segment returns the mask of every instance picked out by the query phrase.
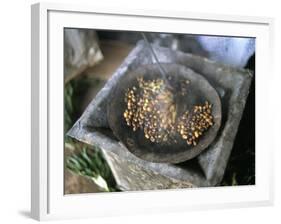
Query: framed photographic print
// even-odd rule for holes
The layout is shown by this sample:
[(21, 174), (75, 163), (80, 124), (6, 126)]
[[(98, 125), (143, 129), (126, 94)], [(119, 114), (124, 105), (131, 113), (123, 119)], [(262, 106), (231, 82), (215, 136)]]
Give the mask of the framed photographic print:
[(273, 204), (272, 180), (272, 155), (269, 129), (270, 113), (266, 108), (268, 100), (265, 90), (270, 89), (272, 36), (273, 19), (267, 18), (218, 15), (195, 13), (114, 9), (99, 9), (81, 6), (40, 3), (32, 5), (32, 217), (42, 220), (65, 218), (89, 217), (211, 208), (255, 206)]

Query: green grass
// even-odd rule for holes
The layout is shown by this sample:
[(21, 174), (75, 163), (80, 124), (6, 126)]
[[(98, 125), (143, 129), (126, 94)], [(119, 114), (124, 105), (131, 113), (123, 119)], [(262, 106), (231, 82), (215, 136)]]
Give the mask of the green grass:
[[(104, 158), (102, 153), (100, 149), (92, 147), (82, 143), (77, 144), (76, 140), (73, 139), (65, 135), (65, 144), (69, 145), (75, 150), (72, 150), (76, 152), (66, 158), (66, 168), (73, 173), (90, 178), (95, 184), (99, 186), (101, 191), (119, 191), (116, 185), (114, 178), (108, 165)], [(99, 83), (99, 80), (93, 79), (87, 77), (83, 77), (74, 79), (65, 84), (64, 95), (64, 130), (65, 134), (73, 126), (76, 121), (81, 115), (82, 112), (80, 106), (81, 99), (82, 99), (88, 89)]]
[(117, 187), (113, 176), (109, 167), (104, 158), (100, 149), (96, 148), (91, 149), (89, 146), (83, 145), (82, 149), (79, 153), (71, 155), (72, 156), (67, 157), (66, 161), (66, 165), (67, 169), (76, 174), (90, 178), (102, 191), (107, 191), (112, 192), (119, 191)]

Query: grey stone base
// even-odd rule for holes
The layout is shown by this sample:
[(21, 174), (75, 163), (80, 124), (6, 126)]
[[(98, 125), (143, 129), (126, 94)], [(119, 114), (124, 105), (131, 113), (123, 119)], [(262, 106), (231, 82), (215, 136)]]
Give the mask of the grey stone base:
[(142, 160), (130, 153), (113, 135), (108, 126), (106, 114), (106, 107), (108, 97), (117, 80), (131, 70), (136, 68), (140, 65), (153, 63), (149, 51), (141, 40), (121, 65), (102, 89), (92, 101), (81, 117), (68, 133), (68, 135), (81, 141), (101, 148), (112, 170), (118, 184), (121, 189), (126, 190), (142, 190), (163, 189), (189, 187), (200, 187), (215, 186), (219, 184), (223, 177), (243, 111), (252, 79), (252, 75), (250, 71), (241, 69), (237, 69), (220, 64), (202, 57), (171, 50), (167, 48), (153, 46), (158, 57), (160, 62), (165, 63), (177, 63), (185, 66), (204, 76), (217, 91), (221, 99), (222, 105), (222, 123), (216, 138), (208, 148), (196, 158), (179, 164), (155, 163)]

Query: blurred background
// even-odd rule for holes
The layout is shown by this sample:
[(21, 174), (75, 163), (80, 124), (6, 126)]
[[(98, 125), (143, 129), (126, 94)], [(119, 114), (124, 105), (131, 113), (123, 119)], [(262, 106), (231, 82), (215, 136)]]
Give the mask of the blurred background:
[[(138, 41), (142, 38), (139, 32), (110, 31), (98, 30), (65, 29), (64, 36), (64, 72), (65, 82), (64, 95), (65, 99), (64, 112), (64, 121), (65, 133), (69, 130), (81, 115), (91, 101), (135, 46)], [(155, 44), (171, 48), (171, 49), (202, 56), (238, 68), (246, 68), (255, 71), (255, 42), (254, 38), (240, 38), (175, 34), (146, 33), (150, 41)], [(120, 191), (116, 185), (114, 178), (108, 165), (99, 149), (74, 140), (65, 135), (65, 146), (64, 150), (65, 156), (65, 194), (86, 193), (110, 191), (111, 192)], [(254, 76), (245, 108), (225, 174), (220, 186), (251, 185), (255, 184), (255, 76)]]

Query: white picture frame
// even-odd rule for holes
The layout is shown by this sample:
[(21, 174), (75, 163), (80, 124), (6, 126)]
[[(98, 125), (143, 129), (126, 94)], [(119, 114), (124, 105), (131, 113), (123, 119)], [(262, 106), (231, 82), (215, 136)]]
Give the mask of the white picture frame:
[[(266, 140), (270, 138), (270, 133), (266, 133), (271, 119), (267, 109), (268, 100), (266, 92), (270, 87), (270, 80), (269, 76), (273, 75), (271, 62), (273, 45), (273, 19), (268, 18), (206, 14), (198, 13), (157, 11), (114, 9), (100, 9), (90, 6), (39, 3), (32, 6), (32, 152), (32, 166), (31, 170), (32, 184), (31, 213), (33, 218), (40, 220), (61, 219), (120, 215), (174, 211), (181, 211), (197, 209), (269, 205), (273, 204), (273, 155), (271, 142)], [(63, 27), (105, 29), (154, 31), (218, 35), (247, 36), (256, 37), (256, 186), (222, 187), (135, 192), (64, 195), (63, 190), (63, 90)]]

